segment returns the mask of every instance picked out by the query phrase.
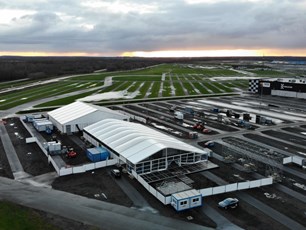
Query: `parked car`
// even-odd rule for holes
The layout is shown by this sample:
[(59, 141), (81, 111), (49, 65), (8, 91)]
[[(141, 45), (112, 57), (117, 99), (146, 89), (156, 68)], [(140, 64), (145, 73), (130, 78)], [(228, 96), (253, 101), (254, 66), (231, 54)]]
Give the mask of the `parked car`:
[(204, 146), (208, 148), (214, 147), (215, 145), (214, 141), (209, 141), (205, 143)]
[(119, 169), (112, 169), (111, 172), (111, 174), (117, 178), (120, 178), (121, 177), (121, 173)]
[(225, 209), (230, 208), (236, 208), (239, 204), (239, 200), (236, 198), (227, 198), (222, 201), (218, 203), (218, 207)]

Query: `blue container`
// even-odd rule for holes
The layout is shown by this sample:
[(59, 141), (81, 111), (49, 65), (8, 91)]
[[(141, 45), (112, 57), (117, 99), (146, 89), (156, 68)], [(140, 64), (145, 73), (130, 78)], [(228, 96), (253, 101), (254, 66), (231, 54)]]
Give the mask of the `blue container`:
[(91, 160), (93, 162), (103, 161), (109, 158), (109, 153), (105, 148), (99, 147), (95, 147), (97, 148), (93, 148), (87, 149), (86, 154), (90, 161)]

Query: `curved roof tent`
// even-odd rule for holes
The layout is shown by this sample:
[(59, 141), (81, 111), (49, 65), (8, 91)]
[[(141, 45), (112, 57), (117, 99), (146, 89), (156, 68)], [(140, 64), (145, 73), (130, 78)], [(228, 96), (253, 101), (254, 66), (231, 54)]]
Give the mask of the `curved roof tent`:
[(161, 150), (168, 148), (198, 153), (205, 154), (206, 152), (200, 149), (157, 131), (148, 127), (135, 123), (112, 119), (106, 119), (84, 128), (85, 132), (89, 133), (100, 141), (108, 146), (132, 163), (135, 164), (160, 151)]

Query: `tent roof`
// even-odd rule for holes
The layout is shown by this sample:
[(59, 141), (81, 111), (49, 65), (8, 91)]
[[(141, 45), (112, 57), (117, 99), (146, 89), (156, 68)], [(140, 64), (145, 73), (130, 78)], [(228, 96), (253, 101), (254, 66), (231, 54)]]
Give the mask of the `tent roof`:
[(128, 160), (134, 164), (135, 164), (158, 152), (159, 151), (168, 148), (182, 150), (189, 152), (205, 153), (205, 151), (185, 143), (181, 141), (150, 128), (140, 124), (118, 120), (112, 119), (106, 119), (91, 125), (84, 128), (85, 131), (93, 136), (108, 146)]
[(48, 115), (52, 117), (60, 123), (65, 124), (72, 121), (87, 115), (98, 111), (106, 113), (119, 114), (122, 116), (125, 116), (113, 110), (107, 108), (89, 104), (83, 102), (77, 101), (76, 102), (66, 105), (60, 108), (54, 110), (50, 112), (48, 112)]

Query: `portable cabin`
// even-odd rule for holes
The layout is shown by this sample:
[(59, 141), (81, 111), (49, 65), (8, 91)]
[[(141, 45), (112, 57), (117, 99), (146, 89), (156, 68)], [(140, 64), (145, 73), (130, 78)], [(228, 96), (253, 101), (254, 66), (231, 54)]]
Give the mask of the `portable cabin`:
[(97, 148), (91, 148), (86, 150), (86, 154), (89, 159), (93, 162), (103, 161), (107, 159), (108, 159), (110, 154), (109, 154), (108, 150), (104, 149), (106, 148), (99, 147), (95, 147)]
[(38, 119), (42, 118), (42, 115), (40, 114), (27, 114), (29, 115), (25, 115), (25, 121), (28, 122), (33, 122), (34, 119)]
[(52, 131), (53, 129), (53, 123), (50, 121), (46, 119), (42, 120), (35, 120), (33, 121), (33, 125), (37, 131), (41, 132), (42, 131), (46, 131), (47, 129)]
[(177, 211), (181, 211), (192, 208), (202, 206), (202, 195), (197, 190), (193, 189), (191, 190), (185, 191), (173, 194), (172, 193), (171, 200), (171, 204), (175, 209)]

